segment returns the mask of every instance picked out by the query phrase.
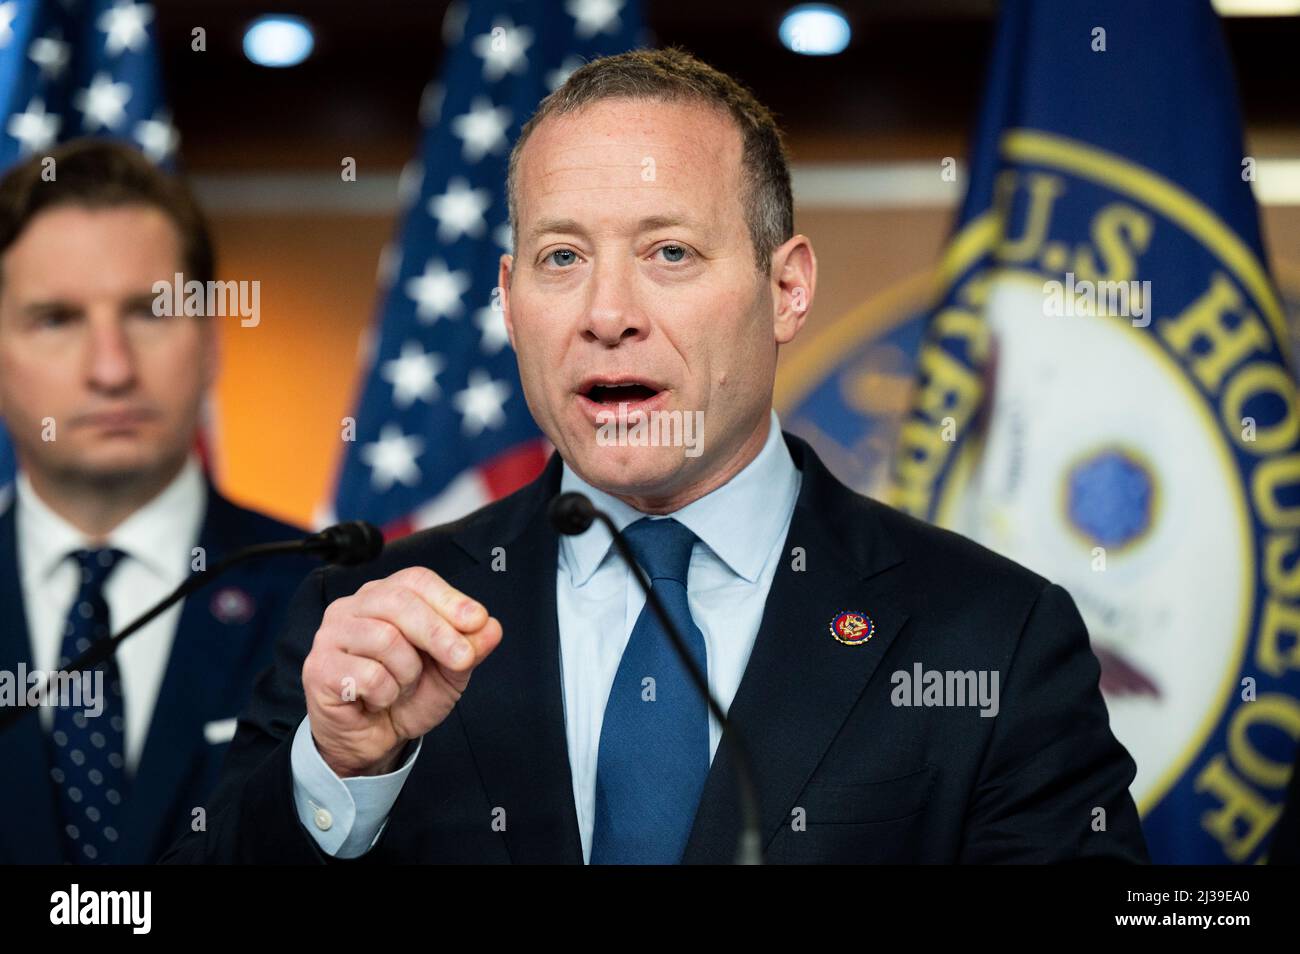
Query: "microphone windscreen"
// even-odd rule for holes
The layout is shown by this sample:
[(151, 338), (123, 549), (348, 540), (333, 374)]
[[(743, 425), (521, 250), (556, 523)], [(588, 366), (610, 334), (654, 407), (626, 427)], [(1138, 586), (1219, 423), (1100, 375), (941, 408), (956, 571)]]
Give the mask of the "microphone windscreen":
[(586, 496), (577, 492), (565, 492), (553, 498), (548, 508), (548, 514), (551, 524), (557, 532), (566, 535), (576, 535), (585, 532), (591, 525), (595, 518), (595, 509)]
[(381, 531), (373, 525), (364, 521), (350, 521), (325, 529), (321, 535), (328, 541), (329, 547), (321, 554), (328, 562), (346, 565), (358, 564), (376, 558), (383, 549), (384, 541)]

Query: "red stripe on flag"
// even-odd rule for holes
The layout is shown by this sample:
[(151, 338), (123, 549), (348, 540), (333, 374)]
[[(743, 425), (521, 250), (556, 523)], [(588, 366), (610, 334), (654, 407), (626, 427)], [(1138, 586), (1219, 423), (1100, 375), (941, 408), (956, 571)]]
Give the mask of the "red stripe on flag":
[(407, 516), (387, 523), (381, 529), (385, 542), (389, 543), (411, 534), (414, 530), (414, 524), (411, 518)]
[(479, 470), (492, 500), (499, 499), (519, 489), (540, 475), (552, 451), (549, 441), (543, 438), (537, 438), (512, 447), (480, 465)]

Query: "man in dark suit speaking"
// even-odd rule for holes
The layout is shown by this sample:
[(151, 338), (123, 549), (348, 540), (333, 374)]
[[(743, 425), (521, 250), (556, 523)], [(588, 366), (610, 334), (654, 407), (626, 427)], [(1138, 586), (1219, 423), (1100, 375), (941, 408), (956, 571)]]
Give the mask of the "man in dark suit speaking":
[(793, 233), (790, 179), (780, 135), (769, 113), (732, 79), (677, 51), (641, 51), (590, 62), (543, 102), (514, 147), (509, 187), (515, 252), (499, 265), (505, 317), (530, 410), (558, 451), (536, 483), (458, 522), (403, 539), (370, 566), (317, 571), (300, 590), (274, 666), (242, 717), (207, 830), (187, 836), (170, 855), (184, 861), (297, 862), (359, 857), (378, 862), (728, 862), (734, 855), (740, 815), (733, 779), (734, 745), (711, 716), (603, 527), (560, 538), (548, 522), (547, 503), (563, 489), (584, 492), (621, 527), (692, 655), (753, 756), (764, 854), (772, 862), (1047, 862), (1077, 859), (1146, 860), (1129, 786), (1135, 765), (1111, 733), (1083, 621), (1064, 590), (962, 538), (914, 521), (837, 483), (805, 442), (781, 432), (771, 404), (778, 349), (798, 333), (813, 299), (817, 265), (809, 238)]

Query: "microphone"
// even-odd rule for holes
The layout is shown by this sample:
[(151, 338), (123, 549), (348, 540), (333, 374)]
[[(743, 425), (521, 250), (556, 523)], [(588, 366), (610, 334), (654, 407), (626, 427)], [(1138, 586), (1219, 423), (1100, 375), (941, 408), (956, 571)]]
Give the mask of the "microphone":
[(583, 494), (576, 492), (565, 492), (554, 497), (548, 507), (548, 517), (554, 529), (562, 535), (578, 535), (585, 532), (597, 519), (606, 526), (620, 555), (632, 571), (646, 597), (647, 602), (668, 635), (675, 652), (686, 668), (693, 682), (733, 746), (735, 777), (740, 802), (742, 821), (736, 856), (736, 864), (763, 864), (760, 815), (750, 759), (739, 728), (730, 721), (709, 689), (706, 675), (699, 670), (685, 645), (684, 641), (636, 560), (629, 544), (608, 515), (598, 508)]
[[(361, 521), (352, 521), (332, 526), (302, 539), (253, 545), (233, 552), (214, 566), (192, 574), (167, 596), (113, 637), (94, 642), (89, 649), (66, 666), (48, 674), (39, 696), (44, 700), (52, 684), (62, 675), (92, 669), (109, 658), (123, 641), (141, 629), (178, 601), (209, 584), (235, 566), (248, 561), (276, 555), (295, 554), (315, 556), (333, 564), (352, 565), (372, 559), (380, 553), (384, 544), (382, 533), (374, 525)], [(17, 706), (0, 714), (0, 733), (17, 722), (34, 706)]]
[(548, 515), (553, 528), (563, 535), (578, 535), (585, 532), (595, 520), (597, 515), (596, 508), (586, 496), (577, 492), (565, 492), (553, 498), (548, 508)]
[(351, 521), (331, 526), (302, 540), (302, 552), (317, 556), (329, 563), (344, 565), (353, 565), (374, 559), (382, 550), (384, 543), (382, 533), (372, 524), (362, 521)]

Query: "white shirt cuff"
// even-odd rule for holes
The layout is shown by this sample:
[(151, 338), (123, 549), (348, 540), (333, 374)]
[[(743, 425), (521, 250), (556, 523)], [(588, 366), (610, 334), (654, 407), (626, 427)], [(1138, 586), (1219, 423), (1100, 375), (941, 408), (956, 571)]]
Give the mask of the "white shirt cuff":
[(291, 765), (294, 801), (299, 819), (321, 849), (333, 857), (346, 859), (359, 857), (369, 851), (377, 840), (422, 746), (422, 739), (399, 768), (385, 775), (342, 779), (326, 764), (315, 746), (308, 719), (306, 715), (296, 731), (291, 750)]

